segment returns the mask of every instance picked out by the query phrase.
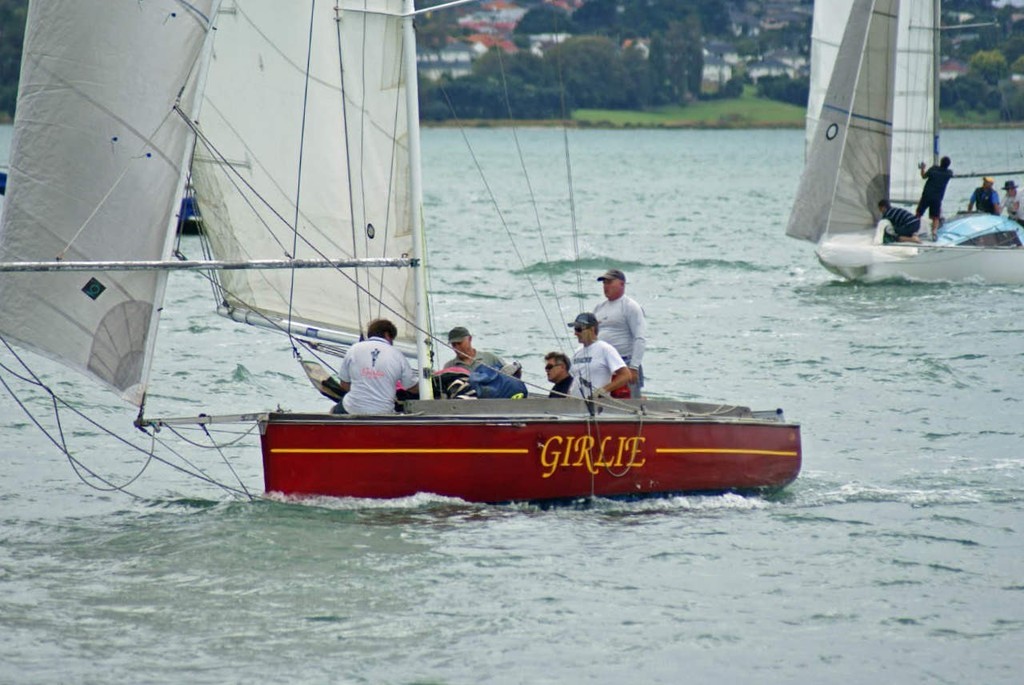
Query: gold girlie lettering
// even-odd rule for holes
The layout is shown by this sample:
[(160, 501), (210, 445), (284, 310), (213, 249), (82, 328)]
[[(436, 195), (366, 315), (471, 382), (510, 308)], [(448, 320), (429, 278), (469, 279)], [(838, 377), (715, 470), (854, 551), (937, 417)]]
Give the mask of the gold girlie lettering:
[(558, 469), (583, 468), (596, 476), (601, 468), (643, 467), (645, 463), (642, 448), (646, 438), (637, 436), (633, 437), (604, 437), (598, 445), (593, 436), (567, 436), (555, 435), (548, 438), (541, 447), (540, 462), (543, 469), (542, 478), (550, 478)]

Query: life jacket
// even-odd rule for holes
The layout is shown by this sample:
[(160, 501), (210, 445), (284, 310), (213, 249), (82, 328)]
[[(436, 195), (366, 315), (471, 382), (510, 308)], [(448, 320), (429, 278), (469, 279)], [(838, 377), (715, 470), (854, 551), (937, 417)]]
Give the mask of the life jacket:
[(975, 190), (976, 203), (978, 211), (989, 213), (995, 213), (995, 205), (992, 200), (992, 189), (988, 189), (981, 187)]

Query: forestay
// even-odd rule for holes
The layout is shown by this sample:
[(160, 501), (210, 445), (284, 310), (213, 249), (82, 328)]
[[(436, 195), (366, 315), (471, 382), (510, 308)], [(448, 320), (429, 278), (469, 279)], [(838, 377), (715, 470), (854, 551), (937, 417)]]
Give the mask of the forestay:
[[(201, 138), (193, 165), (193, 181), (205, 231), (216, 257), (223, 259), (396, 257), (412, 253), (412, 216), (409, 179), (409, 133), (402, 54), (401, 1), (344, 2), (339, 13), (333, 1), (236, 0), (225, 3), (216, 19), (215, 40), (199, 123)], [(334, 331), (355, 341), (369, 320), (382, 315), (397, 322), (402, 340), (412, 341), (415, 304), (412, 269), (362, 268), (341, 273), (332, 269), (224, 272), (219, 277), (229, 307)]]
[[(0, 232), (0, 261), (128, 261), (168, 259), (191, 134), (188, 124), (174, 111), (176, 99), (185, 113), (191, 114), (195, 92), (193, 77), (199, 69), (213, 0), (125, 2), (102, 0), (54, 0), (29, 4), (7, 190)], [(6, 273), (0, 279), (0, 330), (7, 337), (97, 379), (138, 405), (143, 399), (167, 273), (158, 271), (78, 272)]]
[(898, 0), (855, 0), (837, 57), (817, 128), (809, 153), (787, 229), (787, 235), (816, 242), (825, 233), (842, 233), (865, 230), (873, 223), (878, 200), (888, 195), (888, 176), (892, 129), (891, 124)]

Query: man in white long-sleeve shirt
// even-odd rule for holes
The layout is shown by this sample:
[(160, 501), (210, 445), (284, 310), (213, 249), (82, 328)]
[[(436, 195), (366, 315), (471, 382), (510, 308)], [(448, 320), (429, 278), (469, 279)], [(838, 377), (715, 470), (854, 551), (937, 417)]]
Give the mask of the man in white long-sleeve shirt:
[(640, 398), (644, 380), (642, 364), (646, 345), (646, 324), (644, 311), (636, 301), (624, 294), (626, 279), (625, 275), (620, 269), (610, 269), (596, 280), (602, 282), (606, 300), (595, 307), (593, 312), (599, 323), (599, 338), (615, 347), (627, 365), (630, 373), (629, 398)]

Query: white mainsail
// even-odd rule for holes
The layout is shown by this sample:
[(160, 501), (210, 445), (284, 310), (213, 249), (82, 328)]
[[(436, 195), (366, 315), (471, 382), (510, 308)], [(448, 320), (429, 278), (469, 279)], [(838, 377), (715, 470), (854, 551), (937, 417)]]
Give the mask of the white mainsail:
[[(193, 181), (205, 231), (216, 257), (231, 260), (298, 258), (354, 259), (411, 256), (413, 214), (410, 201), (409, 142), (401, 0), (329, 1), (234, 0), (225, 3), (217, 17), (215, 39), (199, 122), (202, 140), (193, 163)], [(356, 340), (370, 319), (383, 316), (397, 322), (401, 341), (415, 338), (414, 269), (361, 268), (342, 272), (329, 269), (224, 272), (219, 276), (229, 308), (341, 333), (341, 339)]]
[(938, 0), (902, 0), (900, 4), (896, 61), (890, 184), (889, 194), (892, 200), (915, 204), (920, 195), (923, 182), (919, 172), (919, 164), (924, 161), (929, 167), (936, 160), (938, 127), (936, 103), (937, 92), (935, 45)]
[(864, 230), (873, 225), (878, 201), (888, 195), (892, 126), (893, 90), (899, 0), (855, 0), (837, 57), (817, 127), (801, 179), (786, 235), (816, 242), (826, 233), (844, 233)]
[[(213, 0), (124, 2), (103, 0), (53, 0), (29, 4), (9, 172), (9, 183), (0, 226), (0, 262), (161, 260), (168, 258), (192, 131), (175, 111), (176, 102), (190, 115)], [(143, 400), (167, 272), (143, 271), (6, 272), (0, 279), (0, 331), (4, 336), (95, 378), (137, 405)]]

